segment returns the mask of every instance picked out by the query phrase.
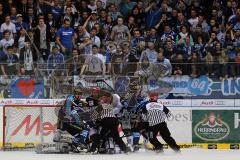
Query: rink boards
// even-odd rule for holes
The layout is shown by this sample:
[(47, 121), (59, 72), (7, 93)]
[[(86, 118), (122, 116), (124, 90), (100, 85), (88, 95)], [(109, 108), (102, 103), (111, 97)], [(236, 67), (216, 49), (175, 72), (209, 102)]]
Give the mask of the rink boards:
[[(172, 117), (167, 120), (168, 127), (178, 144), (180, 144), (182, 148), (189, 148), (193, 147), (211, 149), (239, 149), (240, 139), (240, 100), (229, 99), (225, 100), (202, 100), (199, 99), (195, 100), (164, 100), (160, 102), (169, 107), (172, 113)], [(13, 126), (8, 130), (8, 134), (10, 134), (11, 139), (11, 143), (7, 143), (13, 147), (17, 147), (30, 148), (44, 139), (44, 142), (51, 142), (54, 130), (56, 129), (56, 125), (57, 115), (48, 111), (45, 113), (50, 115), (44, 119), (42, 126), (44, 130), (44, 136), (42, 136), (38, 129), (39, 127), (38, 119), (33, 117), (30, 113), (18, 117), (19, 121), (15, 121)], [(2, 99), (0, 102), (0, 128), (3, 129), (3, 106), (7, 106), (16, 105), (22, 108), (29, 106), (41, 106), (56, 105), (64, 101), (60, 99), (40, 99), (36, 100), (26, 99), (25, 100), (19, 99)], [(0, 142), (2, 147), (3, 131), (0, 131)], [(160, 137), (161, 142), (165, 142)]]

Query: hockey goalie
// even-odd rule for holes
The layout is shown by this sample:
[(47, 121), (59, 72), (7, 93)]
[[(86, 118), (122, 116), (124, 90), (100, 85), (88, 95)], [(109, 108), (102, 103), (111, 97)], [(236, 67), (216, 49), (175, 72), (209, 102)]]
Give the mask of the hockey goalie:
[(36, 152), (39, 153), (64, 153), (85, 151), (88, 150), (89, 138), (90, 136), (94, 135), (95, 131), (94, 127), (91, 123), (91, 110), (92, 108), (87, 107), (87, 104), (81, 100), (81, 97), (83, 93), (81, 89), (79, 88), (75, 88), (74, 90), (74, 94), (69, 96), (66, 100), (64, 105), (63, 105), (59, 111), (58, 118), (58, 128), (54, 134), (53, 141), (53, 143), (45, 143), (39, 144), (36, 148)]

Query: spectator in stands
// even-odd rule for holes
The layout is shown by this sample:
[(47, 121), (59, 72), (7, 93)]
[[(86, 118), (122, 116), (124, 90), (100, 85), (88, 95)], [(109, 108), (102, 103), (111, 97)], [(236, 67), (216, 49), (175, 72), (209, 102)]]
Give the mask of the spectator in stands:
[(10, 78), (13, 76), (19, 75), (19, 64), (18, 62), (19, 60), (17, 56), (13, 54), (13, 46), (8, 46), (7, 49), (6, 55), (4, 55), (1, 59), (1, 70), (4, 77), (5, 78), (9, 78), (10, 75)]
[(48, 52), (52, 52), (52, 47), (56, 45), (56, 32), (57, 32), (55, 27), (51, 26), (50, 28), (50, 32), (48, 38), (50, 38), (46, 41), (50, 42), (48, 50)]
[(52, 53), (49, 56), (47, 62), (48, 73), (51, 75), (55, 75), (57, 76), (62, 75), (63, 77), (64, 73), (65, 61), (64, 56), (60, 51), (58, 47), (59, 46), (54, 46), (53, 49)]
[(133, 34), (135, 29), (139, 28), (138, 27), (135, 22), (135, 20), (133, 16), (129, 16), (127, 21), (126, 25), (128, 28), (131, 34), (132, 36)]
[(147, 43), (148, 42), (151, 42), (155, 44), (156, 46), (158, 43), (158, 41), (159, 37), (158, 37), (156, 28), (152, 27), (153, 28), (150, 28), (147, 35), (145, 39)]
[(99, 48), (95, 45), (92, 48), (92, 54), (87, 56), (87, 57), (81, 70), (81, 71), (80, 75), (85, 75), (83, 74), (90, 75), (105, 75), (105, 57), (104, 59), (103, 55), (99, 54), (98, 51)]
[(177, 18), (178, 14), (178, 10), (176, 8), (172, 8), (172, 10), (171, 15), (167, 18), (169, 18), (168, 22), (172, 30), (176, 33)]
[[(232, 35), (233, 46), (237, 48), (240, 48), (239, 45), (240, 47), (240, 29), (238, 29), (234, 31)], [(234, 35), (234, 33), (235, 33), (235, 34)]]
[(199, 22), (197, 14), (197, 11), (195, 9), (191, 9), (190, 13), (191, 11), (191, 17), (192, 18), (188, 19), (188, 21), (191, 26), (191, 31), (195, 31), (196, 27)]
[(132, 71), (135, 72), (137, 71), (138, 63), (140, 60), (141, 55), (142, 53), (145, 49), (146, 44), (145, 41), (140, 41), (136, 47), (131, 47), (130, 53), (128, 57), (128, 60), (131, 65)]
[(189, 73), (190, 76), (194, 78), (195, 78), (199, 77), (202, 73), (202, 69), (200, 68), (205, 67), (201, 64), (202, 62), (197, 52), (193, 52), (189, 58), (188, 62), (192, 65), (190, 65), (191, 67)]
[(122, 16), (122, 14), (118, 11), (117, 10), (117, 9), (115, 4), (110, 4), (108, 8), (108, 15), (111, 16), (112, 20), (115, 21), (116, 21), (118, 17)]
[(14, 40), (15, 39), (11, 38), (10, 33), (8, 30), (5, 30), (3, 33), (3, 38), (0, 42), (0, 48), (1, 48), (3, 53), (2, 54), (2, 55), (6, 55), (7, 53), (7, 49), (8, 47), (13, 45), (14, 44)]
[(177, 33), (181, 32), (181, 26), (189, 27), (190, 25), (187, 21), (183, 13), (184, 12), (178, 12), (177, 21), (176, 25), (174, 30), (178, 32)]
[(184, 63), (183, 55), (181, 54), (177, 54), (172, 61), (173, 65), (173, 75), (179, 75), (177, 76), (181, 75), (185, 75), (186, 73), (186, 69)]
[(135, 29), (137, 30), (134, 30), (134, 36), (132, 37), (131, 44), (132, 47), (136, 47), (140, 45), (138, 44), (142, 41), (144, 41), (144, 37), (141, 35), (141, 31), (139, 29)]
[(190, 40), (190, 44), (193, 45), (194, 43), (193, 44), (193, 39), (191, 34), (186, 25), (184, 25), (180, 27), (180, 31), (176, 38), (176, 44), (182, 44), (186, 42), (186, 38), (187, 36)]
[(198, 24), (202, 26), (202, 28), (203, 32), (204, 32), (208, 33), (210, 29), (210, 27), (205, 18), (204, 15), (199, 15), (198, 18)]
[(69, 65), (69, 74), (72, 75), (80, 75), (80, 73), (82, 66), (84, 62), (83, 59), (84, 57), (79, 55), (78, 51), (75, 47), (72, 52), (73, 53), (73, 57), (66, 63)]
[(15, 28), (16, 26), (16, 31), (18, 34), (21, 29), (21, 28), (25, 28), (23, 29), (28, 30), (29, 27), (27, 23), (23, 22), (23, 18), (22, 14), (17, 14), (16, 19)]
[(44, 21), (44, 19), (39, 19), (38, 21), (38, 25), (36, 27), (34, 31), (34, 42), (36, 46), (42, 55), (41, 55), (44, 61), (47, 61), (49, 54), (48, 48), (49, 42), (49, 38), (48, 36), (50, 35), (49, 28), (47, 28), (47, 26)]
[(27, 10), (27, 15), (25, 19), (26, 23), (28, 24), (29, 28), (33, 29), (38, 23), (37, 21), (37, 17), (34, 12), (34, 9), (31, 7), (30, 6)]
[(16, 28), (14, 23), (12, 23), (9, 15), (8, 14), (5, 18), (5, 22), (1, 24), (0, 32), (2, 33), (7, 30), (8, 30), (10, 34), (10, 38), (14, 38), (16, 34)]
[(106, 24), (107, 18), (108, 14), (107, 16), (107, 11), (105, 9), (101, 9), (99, 12), (100, 14), (99, 15), (99, 19), (98, 17), (100, 25), (103, 26)]
[(230, 17), (229, 21), (232, 25), (234, 30), (240, 30), (240, 7), (238, 7), (237, 11), (236, 9), (236, 14), (234, 14), (234, 15)]
[(82, 5), (78, 6), (78, 10), (83, 14), (84, 13), (91, 13), (92, 11), (92, 10), (88, 8), (88, 5), (86, 0), (81, 0), (81, 4)]
[(173, 43), (172, 39), (168, 38), (164, 46), (164, 51), (165, 55), (164, 56), (169, 59), (173, 59), (172, 58), (176, 53), (177, 51)]
[(197, 53), (197, 55), (201, 60), (205, 55), (204, 49), (205, 47), (205, 42), (204, 44), (202, 36), (199, 35), (197, 38), (197, 42), (195, 43), (193, 47), (193, 51)]
[(23, 47), (20, 51), (20, 55), (19, 59), (20, 63), (20, 68), (21, 72), (25, 74), (26, 75), (34, 75), (37, 60), (37, 55), (35, 50), (32, 45), (31, 45), (29, 41), (26, 41), (25, 44), (24, 49)]
[(63, 9), (64, 13), (67, 13), (68, 7), (70, 10), (70, 14), (75, 15), (77, 12), (77, 10), (74, 4), (73, 2), (72, 4), (72, 0), (65, 0), (65, 4)]
[(90, 16), (88, 18), (84, 23), (84, 25), (87, 31), (90, 32), (92, 28), (93, 28), (96, 23), (100, 23), (99, 22), (97, 18), (97, 12), (96, 11), (92, 11)]
[(235, 74), (235, 79), (236, 77), (236, 76), (240, 76), (240, 51), (239, 51), (235, 59), (235, 64), (236, 62), (235, 67), (236, 73)]
[(61, 47), (61, 51), (63, 52), (64, 56), (66, 56), (68, 59), (71, 55), (71, 54), (74, 42), (74, 31), (70, 26), (70, 22), (67, 18), (66, 20), (65, 18), (63, 26), (57, 31), (56, 43)]
[(122, 0), (120, 4), (120, 11), (123, 16), (124, 17), (128, 17), (132, 10), (136, 5), (138, 3), (126, 0)]
[(136, 24), (140, 29), (144, 29), (145, 27), (145, 13), (140, 11), (139, 7), (135, 6), (133, 9), (131, 14), (129, 15), (134, 18)]
[(209, 41), (209, 37), (208, 33), (203, 31), (202, 26), (201, 24), (197, 24), (194, 32), (192, 32), (193, 42), (196, 43), (198, 42), (198, 37), (201, 36), (202, 38), (202, 42), (205, 43)]
[(214, 75), (213, 72), (213, 66), (214, 60), (212, 54), (211, 56), (211, 52), (207, 52), (207, 53), (203, 60), (205, 64), (205, 67), (204, 68), (206, 76), (212, 77)]
[(61, 21), (61, 16), (63, 13), (61, 6), (59, 3), (59, 0), (54, 0), (53, 3), (52, 5), (51, 3), (51, 9), (53, 16), (53, 18), (56, 23), (57, 27), (60, 27)]
[(90, 11), (96, 11), (97, 7), (95, 1), (96, 0), (90, 0), (89, 5), (88, 3), (88, 8), (92, 10)]
[(69, 6), (67, 7), (66, 8), (65, 13), (63, 17), (63, 20), (68, 19), (70, 22), (70, 27), (73, 27), (74, 23), (74, 16), (71, 11), (71, 7)]
[(122, 47), (119, 45), (117, 45), (116, 49), (116, 53), (113, 54), (111, 58), (111, 74), (114, 76), (119, 75), (123, 75), (123, 67), (124, 59), (124, 55), (122, 51)]
[(153, 63), (156, 62), (157, 58), (157, 54), (158, 54), (155, 49), (155, 46), (153, 42), (148, 42), (148, 48), (142, 52), (142, 54), (140, 58), (140, 62), (143, 62), (143, 59), (146, 59), (149, 63)]
[(217, 39), (217, 33), (213, 31), (212, 31), (210, 35), (210, 37), (208, 42), (205, 47), (206, 51), (209, 52), (213, 51), (214, 47), (216, 44), (217, 43), (220, 41)]
[(169, 21), (167, 17), (167, 14), (165, 13), (163, 13), (161, 18), (159, 22), (157, 23), (155, 27), (157, 30), (159, 36), (162, 36), (164, 33), (165, 26), (169, 26)]
[[(168, 71), (169, 72), (165, 75), (167, 76), (171, 76), (172, 72), (172, 66), (169, 59), (165, 58), (164, 55), (164, 49), (163, 48), (159, 48), (159, 52), (158, 52), (156, 64), (158, 65), (162, 65), (167, 67)], [(161, 68), (160, 66), (159, 69)]]
[(121, 44), (123, 56), (123, 60), (122, 67), (124, 76), (125, 75), (134, 75), (135, 70), (132, 66), (130, 62), (129, 64), (130, 47), (130, 43), (131, 42), (128, 41), (124, 42)]
[(80, 46), (78, 46), (80, 51), (80, 55), (81, 54), (86, 57), (87, 56), (92, 54), (92, 42), (90, 38), (91, 37), (85, 37), (84, 39), (83, 37), (83, 42), (78, 45)]
[(235, 71), (236, 73), (235, 67), (235, 63), (234, 65), (236, 56), (237, 52), (236, 54), (236, 49), (234, 45), (233, 39), (234, 39), (233, 35), (233, 31), (231, 30), (230, 30), (226, 32), (225, 42), (223, 48), (227, 49), (226, 50), (226, 54), (228, 55), (228, 63), (229, 61), (228, 67), (229, 73), (228, 71), (228, 76), (231, 77), (235, 77)]
[(228, 63), (227, 65), (228, 61), (228, 54), (227, 56), (226, 51), (222, 50), (221, 53), (218, 58), (219, 68), (218, 67), (219, 73), (218, 77), (221, 81), (223, 78), (228, 78)]
[(48, 13), (47, 16), (46, 22), (47, 28), (54, 27), (58, 27), (57, 24), (56, 20), (54, 18), (52, 13)]
[(161, 37), (162, 44), (166, 43), (167, 38), (169, 38), (173, 40), (177, 39), (176, 38), (176, 33), (172, 31), (169, 25), (167, 24), (165, 24), (164, 27), (164, 31)]
[(96, 9), (97, 13), (100, 13), (101, 10), (104, 9), (104, 6), (102, 1), (98, 0), (96, 2)]
[(14, 44), (19, 47), (17, 48), (20, 50), (25, 47), (25, 41), (28, 39), (26, 35), (26, 30), (23, 28), (21, 28), (18, 35), (16, 37), (14, 41)]
[(152, 0), (147, 8), (145, 8), (146, 16), (146, 27), (149, 28), (154, 27), (159, 21), (161, 16), (161, 12), (159, 7), (157, 6), (157, 2), (154, 0)]
[(27, 0), (21, 0), (20, 3), (18, 3), (16, 4), (18, 13), (21, 13), (23, 15), (24, 19), (27, 17), (27, 11), (28, 5), (27, 4)]
[(97, 48), (100, 48), (101, 42), (100, 38), (97, 36), (97, 30), (95, 27), (91, 29), (90, 35), (92, 43), (92, 45), (95, 45), (99, 47)]
[(51, 12), (51, 8), (48, 2), (47, 2), (43, 0), (39, 0), (38, 2), (37, 0), (36, 8), (34, 8), (38, 11), (36, 11), (37, 13), (35, 14), (39, 15), (40, 14), (45, 16), (43, 17), (47, 17), (47, 15)]
[(0, 1), (0, 24), (4, 23), (4, 19), (6, 12), (5, 14), (3, 7), (3, 5)]
[(129, 40), (130, 42), (131, 38), (131, 35), (129, 30), (127, 26), (123, 25), (123, 17), (118, 17), (117, 20), (117, 25), (114, 26), (111, 33), (111, 39), (115, 41), (116, 43), (120, 44), (122, 42), (127, 41)]
[(10, 12), (10, 16), (11, 22), (15, 24), (16, 22), (17, 16), (16, 18), (17, 12), (16, 6), (11, 6)]

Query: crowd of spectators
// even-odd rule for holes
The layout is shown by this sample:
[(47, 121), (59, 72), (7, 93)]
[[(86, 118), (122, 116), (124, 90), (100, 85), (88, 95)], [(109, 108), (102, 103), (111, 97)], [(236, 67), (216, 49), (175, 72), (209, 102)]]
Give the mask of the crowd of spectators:
[(0, 3), (0, 23), (1, 73), (5, 78), (9, 75), (29, 75), (34, 74), (38, 63), (45, 63), (48, 69), (48, 73), (51, 74), (57, 69), (69, 69), (68, 75), (83, 75), (88, 74), (95, 75), (104, 74), (118, 75), (126, 74), (133, 75), (137, 70), (149, 67), (149, 63), (162, 63), (169, 67), (171, 74), (178, 75), (189, 75), (195, 77), (202, 75), (219, 78), (236, 77), (240, 75), (240, 2), (236, 0), (119, 0), (2, 0)]

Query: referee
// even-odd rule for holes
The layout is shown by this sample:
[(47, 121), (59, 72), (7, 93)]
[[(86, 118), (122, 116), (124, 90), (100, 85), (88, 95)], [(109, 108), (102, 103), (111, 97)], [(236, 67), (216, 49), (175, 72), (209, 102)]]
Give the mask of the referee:
[(106, 92), (101, 97), (99, 100), (100, 107), (98, 117), (100, 120), (100, 126), (102, 127), (100, 131), (100, 133), (96, 139), (94, 140), (90, 149), (89, 152), (95, 152), (96, 148), (100, 145), (100, 141), (107, 137), (108, 136), (112, 137), (116, 144), (118, 144), (120, 149), (125, 152), (125, 153), (129, 151), (122, 139), (121, 139), (119, 135), (118, 128), (119, 123), (117, 119), (114, 114), (113, 109), (114, 109), (112, 104), (112, 96), (110, 93)]
[(163, 152), (163, 145), (158, 141), (157, 136), (158, 132), (160, 132), (161, 136), (166, 143), (176, 152), (180, 152), (180, 147), (176, 144), (175, 140), (171, 137), (171, 134), (169, 130), (165, 121), (166, 117), (169, 116), (170, 116), (170, 112), (166, 107), (159, 103), (157, 103), (158, 95), (157, 93), (150, 93), (150, 101), (143, 110), (143, 112), (146, 116), (147, 120), (149, 123), (149, 140), (150, 142), (154, 147), (157, 153)]

